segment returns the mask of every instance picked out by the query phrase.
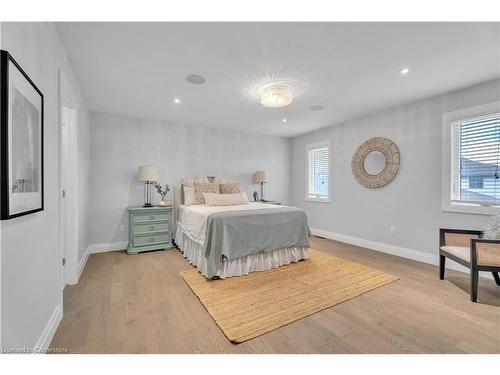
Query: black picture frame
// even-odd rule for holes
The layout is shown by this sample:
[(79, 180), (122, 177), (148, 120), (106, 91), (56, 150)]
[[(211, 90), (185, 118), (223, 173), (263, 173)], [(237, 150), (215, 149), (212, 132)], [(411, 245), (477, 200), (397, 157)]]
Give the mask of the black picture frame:
[[(42, 93), (35, 84), (8, 52), (4, 50), (0, 50), (0, 220), (6, 220), (39, 212), (44, 210), (44, 97)], [(40, 96), (39, 117), (39, 128), (35, 129), (39, 131), (37, 148), (39, 157), (38, 168), (36, 169), (38, 182), (35, 186), (40, 188), (36, 191), (36, 206), (32, 205), (23, 211), (19, 207), (15, 213), (11, 205), (11, 195), (18, 192), (11, 189), (12, 185), (8, 178), (15, 173), (11, 170), (11, 163), (9, 159), (10, 152), (9, 147), (9, 120), (10, 100), (9, 96), (11, 85), (9, 74), (11, 64), (18, 70), (22, 77), (34, 90)], [(31, 190), (24, 190), (24, 179), (21, 193), (26, 194), (31, 193)], [(30, 164), (32, 172), (36, 167)], [(12, 123), (12, 128), (15, 124), (13, 118)], [(12, 150), (17, 146), (12, 144)]]

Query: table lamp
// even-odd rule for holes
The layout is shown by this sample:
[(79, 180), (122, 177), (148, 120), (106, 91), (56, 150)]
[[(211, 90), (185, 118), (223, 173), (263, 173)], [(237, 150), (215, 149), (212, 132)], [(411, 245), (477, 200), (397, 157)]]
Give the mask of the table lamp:
[(151, 200), (151, 188), (152, 184), (158, 180), (157, 171), (156, 166), (145, 165), (147, 166), (141, 166), (138, 168), (136, 177), (137, 181), (144, 182), (144, 207), (152, 207)]
[(268, 177), (266, 172), (261, 170), (260, 171), (256, 171), (254, 177), (254, 183), (257, 183), (261, 185), (261, 201), (265, 201), (264, 196), (264, 183), (267, 183), (268, 181)]

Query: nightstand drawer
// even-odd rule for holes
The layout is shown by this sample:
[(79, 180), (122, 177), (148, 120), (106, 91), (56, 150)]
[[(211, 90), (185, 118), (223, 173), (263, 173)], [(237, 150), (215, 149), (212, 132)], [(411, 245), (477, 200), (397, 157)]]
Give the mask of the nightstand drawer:
[(163, 214), (165, 213), (160, 214), (154, 213), (150, 213), (152, 214), (134, 215), (132, 220), (136, 223), (142, 222), (161, 221), (166, 221), (168, 222), (170, 215), (171, 214)]
[(151, 232), (168, 232), (169, 230), (169, 225), (168, 221), (166, 222), (153, 222), (144, 224), (134, 223), (133, 230), (135, 235), (136, 234), (143, 234)]
[(170, 235), (167, 233), (157, 233), (159, 234), (143, 235), (139, 235), (135, 236), (133, 240), (134, 242), (134, 246), (141, 246), (152, 245), (160, 243), (169, 243), (170, 241)]

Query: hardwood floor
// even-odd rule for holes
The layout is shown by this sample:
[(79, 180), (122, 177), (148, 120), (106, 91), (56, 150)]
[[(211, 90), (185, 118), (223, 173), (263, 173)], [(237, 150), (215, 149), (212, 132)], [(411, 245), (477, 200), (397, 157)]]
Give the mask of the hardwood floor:
[(130, 256), (123, 252), (95, 254), (90, 257), (79, 283), (64, 289), (64, 317), (51, 344), (51, 348), (67, 348), (70, 353), (500, 353), (500, 289), (493, 280), (480, 278), (479, 303), (471, 303), (468, 293), (468, 274), (447, 270), (445, 281), (439, 280), (437, 267), (337, 242), (312, 237), (313, 248), (399, 276), (400, 280), (236, 346), (229, 342), (179, 275), (180, 271), (191, 268), (177, 250), (146, 253)]

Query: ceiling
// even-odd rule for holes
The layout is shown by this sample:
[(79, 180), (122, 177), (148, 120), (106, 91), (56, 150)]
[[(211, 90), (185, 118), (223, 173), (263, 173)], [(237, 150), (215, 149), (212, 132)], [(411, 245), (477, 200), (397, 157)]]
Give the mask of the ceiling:
[[(405, 103), (497, 78), (500, 74), (500, 23), (58, 23), (57, 26), (90, 110), (196, 125), (217, 127), (284, 136), (294, 136)], [(271, 80), (285, 81), (294, 88), (295, 98), (292, 104), (283, 108), (266, 108), (259, 104), (256, 92), (258, 85)], [(189, 74), (201, 74), (207, 79), (204, 85), (194, 85), (185, 81)], [(323, 110), (311, 111), (310, 106), (323, 105)], [(403, 77), (400, 73), (402, 68), (409, 68), (409, 73)], [(174, 98), (182, 99), (180, 103), (174, 103)]]

